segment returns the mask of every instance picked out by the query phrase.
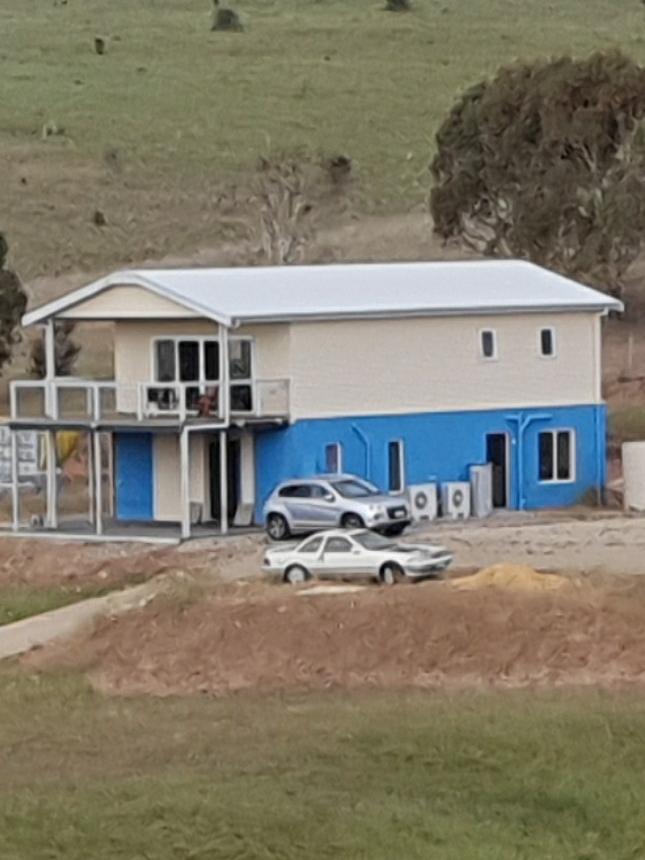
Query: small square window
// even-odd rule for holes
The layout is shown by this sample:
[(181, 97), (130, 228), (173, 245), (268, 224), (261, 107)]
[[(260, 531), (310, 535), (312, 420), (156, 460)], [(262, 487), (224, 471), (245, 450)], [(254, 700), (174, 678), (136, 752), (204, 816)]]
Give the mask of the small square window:
[(553, 357), (555, 354), (555, 332), (553, 328), (544, 328), (540, 330), (540, 351), (542, 356), (549, 357)]
[(480, 348), (482, 357), (489, 359), (495, 359), (497, 356), (496, 334), (494, 330), (484, 330), (480, 332)]

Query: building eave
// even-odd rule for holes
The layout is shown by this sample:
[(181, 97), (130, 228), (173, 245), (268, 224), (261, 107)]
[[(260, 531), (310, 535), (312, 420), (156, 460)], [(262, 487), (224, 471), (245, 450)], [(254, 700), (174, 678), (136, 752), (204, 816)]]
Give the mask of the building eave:
[(227, 327), (232, 326), (232, 320), (226, 314), (215, 312), (196, 301), (183, 297), (172, 290), (135, 272), (124, 271), (114, 273), (90, 284), (73, 291), (55, 300), (42, 305), (26, 313), (22, 318), (22, 326), (27, 327), (48, 321), (109, 289), (122, 286), (129, 287), (139, 287), (168, 300), (197, 314)]

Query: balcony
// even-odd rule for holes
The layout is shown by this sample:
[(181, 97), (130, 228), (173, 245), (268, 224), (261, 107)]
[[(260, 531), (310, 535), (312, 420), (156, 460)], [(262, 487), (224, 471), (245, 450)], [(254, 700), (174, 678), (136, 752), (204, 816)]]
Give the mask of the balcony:
[(10, 383), (10, 409), (12, 421), (26, 423), (50, 423), (92, 425), (181, 425), (187, 422), (227, 425), (237, 421), (287, 420), (289, 416), (289, 381), (285, 379), (258, 379), (228, 384), (228, 397), (223, 396), (223, 384), (214, 382), (202, 383), (191, 382), (175, 383), (126, 383), (60, 378), (55, 380), (18, 380)]

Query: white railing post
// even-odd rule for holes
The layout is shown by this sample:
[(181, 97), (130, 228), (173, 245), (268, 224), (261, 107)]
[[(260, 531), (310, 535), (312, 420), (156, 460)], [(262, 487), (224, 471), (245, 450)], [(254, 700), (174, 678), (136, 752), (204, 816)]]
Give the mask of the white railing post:
[(92, 385), (93, 405), (93, 420), (97, 422), (100, 421), (101, 406), (100, 401), (100, 389), (99, 385)]
[(182, 424), (186, 421), (187, 414), (186, 399), (186, 395), (187, 387), (181, 383), (178, 383), (179, 397), (179, 417)]
[(15, 381), (11, 381), (9, 385), (10, 407), (10, 415), (13, 419), (18, 417), (18, 405), (17, 386)]
[(18, 457), (17, 430), (10, 430), (11, 446), (11, 484), (12, 506), (12, 531), (18, 531), (19, 527), (19, 486)]
[(145, 383), (138, 383), (136, 390), (136, 408), (137, 418), (140, 422), (143, 418), (143, 407), (144, 397)]

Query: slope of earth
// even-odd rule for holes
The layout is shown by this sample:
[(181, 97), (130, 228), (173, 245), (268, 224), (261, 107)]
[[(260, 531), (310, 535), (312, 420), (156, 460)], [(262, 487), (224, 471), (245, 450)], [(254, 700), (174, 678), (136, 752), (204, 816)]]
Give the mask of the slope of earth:
[[(280, 3), (246, 0), (236, 3), (246, 25), (244, 33), (210, 33), (212, 5), (204, 0), (103, 0), (43, 3), (39, 0), (2, 0), (1, 9), (3, 96), (0, 106), (0, 168), (4, 174), (2, 224), (13, 247), (13, 263), (25, 278), (71, 270), (92, 271), (169, 253), (185, 253), (247, 230), (253, 211), (235, 204), (245, 199), (249, 173), (266, 150), (300, 147), (327, 154), (345, 153), (355, 161), (364, 211), (403, 212), (421, 204), (427, 195), (427, 167), (437, 127), (459, 92), (511, 60), (565, 53), (584, 55), (595, 49), (620, 47), (639, 60), (645, 59), (643, 8), (633, 0), (563, 0), (556, 4), (526, 3), (522, 0), (473, 0), (464, 4), (419, 0), (410, 14), (388, 14), (374, 0), (286, 0)], [(96, 36), (107, 46), (102, 56), (94, 51)]]
[(308, 595), (282, 587), (238, 584), (191, 603), (179, 605), (159, 599), (140, 612), (99, 624), (92, 633), (70, 642), (59, 643), (24, 659), (31, 665), (87, 668), (94, 684), (102, 690), (127, 694), (151, 693), (156, 695), (316, 689), (503, 687), (582, 685), (639, 685), (645, 681), (645, 590), (641, 580), (602, 589), (573, 581), (557, 590), (517, 591), (514, 587), (460, 590), (449, 581), (391, 588), (366, 587), (361, 593)]

